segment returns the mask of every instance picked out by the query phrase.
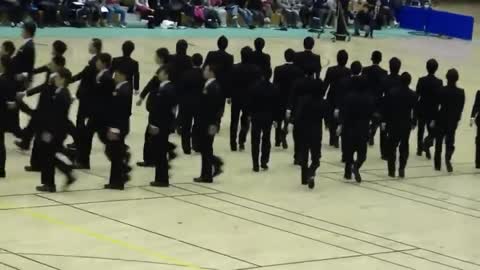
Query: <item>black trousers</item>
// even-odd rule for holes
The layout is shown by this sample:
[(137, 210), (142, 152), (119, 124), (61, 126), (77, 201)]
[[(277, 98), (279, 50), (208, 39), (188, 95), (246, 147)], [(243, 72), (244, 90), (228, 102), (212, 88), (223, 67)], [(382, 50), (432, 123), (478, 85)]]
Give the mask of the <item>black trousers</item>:
[(6, 131), (11, 133), (17, 137), (21, 137), (22, 130), (20, 126), (20, 118), (19, 109), (14, 109), (12, 110), (8, 110), (6, 113)]
[(477, 122), (476, 124), (477, 128), (477, 132), (475, 141), (476, 145), (475, 157), (475, 161), (476, 167), (480, 167), (480, 123)]
[(148, 164), (154, 164), (155, 160), (154, 147), (153, 142), (153, 138), (149, 131), (148, 125), (147, 125), (144, 137), (143, 156), (143, 161)]
[(81, 130), (79, 130), (78, 138), (79, 140), (79, 144), (77, 147), (77, 161), (83, 165), (90, 165), (90, 154), (91, 154), (93, 138), (96, 132), (102, 144), (107, 145), (108, 142), (106, 136), (106, 127), (105, 122), (101, 119), (93, 117), (88, 119), (85, 127)]
[(108, 140), (106, 143), (105, 153), (111, 163), (109, 183), (112, 186), (119, 187), (123, 187), (128, 179), (127, 177), (128, 171), (127, 147), (125, 143), (125, 136), (121, 134), (121, 138), (119, 140), (111, 141)]
[[(260, 156), (260, 161), (262, 165), (267, 165), (270, 159), (271, 141), (270, 139), (271, 135), (271, 131), (273, 120), (269, 119), (252, 119), (251, 142), (251, 148), (253, 167), (259, 167), (259, 158)], [(260, 150), (261, 152), (261, 158), (260, 155)]]
[(435, 147), (434, 162), (435, 168), (441, 169), (442, 160), (441, 160), (443, 144), (445, 141), (445, 161), (450, 162), (452, 157), (455, 150), (455, 138), (457, 126), (456, 124), (454, 125), (439, 125), (436, 131), (437, 132), (435, 140)]
[(152, 144), (155, 150), (154, 156), (155, 172), (155, 177), (154, 181), (160, 183), (169, 184), (169, 164), (167, 155), (169, 150), (169, 137), (170, 133), (166, 130), (161, 130), (159, 134), (152, 136)]
[[(352, 131), (343, 133), (343, 137), (345, 141), (345, 168), (347, 172), (352, 169), (352, 165), (356, 166), (359, 170), (363, 164), (366, 160), (367, 154), (367, 139), (357, 135)], [(356, 159), (353, 157), (356, 153)]]
[(192, 146), (192, 139), (194, 143), (196, 141), (191, 138), (196, 135), (196, 133), (193, 128), (194, 112), (194, 108), (189, 108), (188, 109), (186, 105), (184, 106), (180, 106), (179, 121), (180, 121), (181, 131), (181, 141), (183, 152), (187, 154), (191, 152)]
[[(429, 143), (432, 144), (435, 136), (434, 131), (434, 129), (430, 127), (430, 125), (431, 119), (427, 119), (423, 117), (419, 117), (417, 127), (417, 153), (420, 153), (425, 150), (425, 147), (424, 142), (427, 141), (433, 141)], [(425, 131), (426, 129), (428, 133), (426, 137), (425, 135)]]
[(5, 138), (5, 132), (2, 130), (0, 130), (0, 172), (5, 172), (6, 159), (6, 155)]
[(213, 179), (213, 168), (219, 166), (222, 162), (220, 158), (214, 155), (213, 150), (213, 146), (215, 135), (208, 135), (208, 128), (202, 128), (199, 139), (200, 143), (201, 157), (202, 162), (201, 165), (201, 178), (206, 179)]
[(339, 137), (336, 133), (336, 129), (337, 130), (339, 124), (338, 121), (339, 120), (334, 117), (334, 113), (335, 112), (331, 111), (329, 120), (328, 121), (329, 135), (330, 133), (329, 141), (329, 145), (332, 146), (338, 147), (339, 143)]
[[(232, 99), (231, 111), (230, 134), (230, 143), (231, 147), (237, 147), (237, 137), (239, 145), (244, 145), (246, 140), (247, 135), (250, 127), (249, 117), (246, 111), (245, 107), (243, 103)], [(238, 133), (238, 127), (240, 121), (240, 133)]]
[(388, 168), (389, 172), (395, 172), (396, 168), (397, 149), (399, 153), (399, 169), (404, 170), (407, 164), (408, 159), (409, 155), (409, 145), (410, 133), (411, 131), (410, 126), (407, 125), (403, 127), (397, 127), (388, 130), (388, 146), (389, 150), (388, 161)]
[[(275, 143), (276, 145), (280, 145), (282, 143), (286, 143), (286, 137), (288, 133), (288, 126), (289, 122), (283, 117), (281, 118), (276, 120), (277, 124), (277, 126), (275, 129)], [(285, 113), (282, 114), (285, 115)]]
[[(55, 168), (58, 168), (63, 174), (67, 175), (71, 174), (72, 170), (72, 165), (70, 161), (66, 159), (66, 155), (63, 154), (63, 145), (64, 137), (62, 138), (54, 138), (53, 142), (47, 143), (39, 139), (38, 142), (38, 146), (43, 155), (41, 161), (41, 184), (47, 186), (51, 187), (55, 187)], [(37, 133), (36, 136), (37, 138), (41, 138), (41, 133)]]
[(44, 13), (44, 20), (43, 22), (48, 25), (57, 23), (57, 19), (58, 5), (55, 4), (51, 2), (45, 1), (41, 1), (38, 6), (40, 10), (42, 10)]
[[(310, 177), (314, 177), (317, 169), (320, 165), (321, 153), (322, 131), (320, 126), (318, 129), (313, 129), (302, 127), (298, 133), (299, 142), (298, 149), (299, 162), (301, 167), (301, 176), (302, 184), (305, 184)], [(309, 166), (309, 156), (311, 161)]]

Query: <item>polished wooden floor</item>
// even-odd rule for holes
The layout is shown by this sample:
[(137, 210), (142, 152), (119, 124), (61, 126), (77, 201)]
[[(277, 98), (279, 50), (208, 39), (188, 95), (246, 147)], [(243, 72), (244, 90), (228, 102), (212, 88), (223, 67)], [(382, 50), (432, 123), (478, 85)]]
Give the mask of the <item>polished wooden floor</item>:
[[(79, 180), (70, 191), (53, 194), (38, 194), (34, 188), (39, 182), (39, 174), (25, 173), (22, 168), (28, 163), (28, 154), (16, 151), (11, 137), (7, 138), (8, 159), (7, 168), (8, 178), (0, 181), (0, 269), (44, 270), (53, 269), (71, 270), (90, 269), (140, 269), (144, 270), (171, 269), (273, 269), (278, 270), (347, 269), (390, 270), (397, 269), (442, 270), (457, 269), (480, 270), (480, 179), (473, 163), (475, 128), (468, 127), (469, 115), (475, 93), (480, 87), (478, 64), (480, 57), (480, 43), (424, 37), (386, 38), (375, 40), (355, 39), (349, 43), (332, 43), (324, 38), (316, 43), (315, 51), (321, 55), (324, 67), (333, 65), (338, 49), (347, 49), (351, 59), (368, 64), (371, 51), (378, 49), (384, 52), (384, 67), (391, 56), (402, 58), (404, 71), (409, 71), (415, 80), (424, 73), (425, 60), (435, 56), (440, 63), (439, 76), (443, 77), (447, 69), (454, 67), (460, 71), (460, 85), (467, 92), (467, 104), (457, 135), (456, 151), (453, 159), (455, 170), (452, 174), (434, 171), (431, 162), (414, 155), (416, 131), (412, 132), (410, 160), (406, 180), (389, 179), (386, 174), (386, 163), (380, 160), (378, 146), (370, 147), (363, 175), (365, 180), (361, 185), (343, 181), (339, 152), (324, 144), (322, 162), (318, 171), (316, 188), (311, 191), (300, 185), (299, 168), (292, 165), (292, 150), (273, 149), (269, 172), (252, 173), (249, 146), (245, 153), (231, 153), (228, 148), (229, 107), (226, 112), (223, 128), (215, 143), (215, 151), (226, 160), (226, 170), (213, 185), (194, 184), (191, 179), (199, 174), (200, 156), (181, 156), (173, 162), (171, 173), (173, 186), (167, 189), (152, 188), (147, 185), (153, 176), (153, 169), (134, 168), (132, 180), (124, 192), (103, 190), (109, 168), (101, 145), (96, 141), (92, 159), (92, 171), (77, 171)], [(142, 87), (154, 72), (153, 51), (164, 45), (173, 51), (176, 39), (135, 38), (137, 49), (133, 56), (141, 62)], [(147, 114), (145, 108), (136, 108), (132, 120), (132, 131), (128, 140), (135, 161), (140, 159)], [(75, 72), (80, 71), (89, 58), (87, 51), (88, 39), (68, 38), (68, 67)], [(302, 39), (268, 38), (266, 49), (272, 56), (272, 65), (282, 64), (283, 51), (287, 48), (301, 49)], [(213, 38), (187, 38), (190, 44), (189, 53), (205, 53), (217, 44)], [(37, 64), (47, 63), (49, 56), (49, 45), (55, 38), (39, 38)], [(239, 60), (239, 48), (251, 44), (255, 36), (253, 31), (251, 38), (231, 39), (229, 51)], [(105, 49), (115, 55), (120, 54), (120, 44), (129, 37), (104, 39)]]

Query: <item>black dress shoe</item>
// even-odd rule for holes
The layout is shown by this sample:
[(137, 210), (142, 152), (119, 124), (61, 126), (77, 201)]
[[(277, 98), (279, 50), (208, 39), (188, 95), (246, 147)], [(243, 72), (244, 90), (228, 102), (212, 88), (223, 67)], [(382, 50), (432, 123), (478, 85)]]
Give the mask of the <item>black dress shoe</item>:
[(6, 178), (6, 174), (5, 170), (0, 170), (0, 178)]
[(384, 156), (381, 156), (381, 159), (385, 161), (388, 161), (388, 158)]
[(26, 172), (41, 172), (41, 169), (36, 167), (30, 166), (25, 166), (24, 169)]
[(30, 145), (26, 143), (22, 142), (24, 141), (18, 140), (20, 141), (15, 141), (14, 144), (19, 148), (22, 150), (26, 151), (30, 149)]
[(308, 179), (308, 187), (309, 189), (313, 189), (315, 186), (315, 182), (313, 177), (312, 177)]
[(213, 179), (210, 178), (210, 179), (199, 177), (198, 178), (194, 178), (193, 181), (199, 183), (213, 183)]
[(297, 166), (301, 165), (299, 164), (301, 163), (297, 160), (294, 160), (293, 164)]
[(437, 171), (441, 171), (441, 167), (440, 166), (436, 166), (433, 168)]
[(277, 141), (275, 143), (275, 147), (280, 147), (281, 146), (281, 142)]
[(173, 151), (169, 151), (168, 154), (168, 160), (171, 161), (177, 158), (178, 155), (177, 155), (175, 151), (171, 150)]
[(396, 177), (395, 172), (389, 172), (388, 175), (389, 177), (394, 178)]
[(253, 166), (253, 169), (251, 169), (255, 172), (259, 172), (260, 171), (258, 166)]
[(352, 178), (352, 174), (350, 173), (344, 173), (344, 179), (349, 180), (353, 179)]
[(425, 155), (428, 160), (431, 160), (431, 154), (429, 149), (428, 149), (426, 150), (425, 151)]
[(108, 184), (104, 185), (105, 190), (106, 189), (119, 190), (124, 190), (124, 186), (120, 186)]
[(417, 151), (416, 155), (420, 157), (422, 156), (423, 152), (421, 150), (417, 150)]
[(446, 161), (446, 168), (447, 172), (452, 173), (453, 171), (453, 167), (450, 161)]
[(212, 177), (216, 177), (222, 174), (223, 172), (223, 164), (219, 165), (214, 166), (214, 171), (212, 175)]
[(288, 144), (286, 140), (285, 139), (282, 143), (282, 148), (284, 149), (288, 149)]
[(354, 177), (357, 183), (361, 183), (362, 182), (362, 178), (358, 168), (355, 166), (353, 166), (352, 171), (354, 175)]
[(244, 144), (240, 144), (239, 149), (241, 152), (245, 150), (245, 145)]
[(370, 138), (369, 140), (369, 144), (370, 146), (374, 146), (374, 138)]
[(154, 182), (150, 182), (150, 186), (155, 187), (169, 187), (169, 183), (168, 182), (152, 181)]
[(401, 179), (405, 178), (405, 169), (399, 169), (399, 178), (403, 178)]
[(56, 192), (56, 188), (55, 186), (51, 186), (41, 185), (43, 186), (38, 186), (37, 185), (36, 190), (42, 192), (47, 192), (54, 193)]
[(77, 180), (73, 175), (74, 174), (69, 173), (66, 177), (67, 177), (66, 186), (70, 186), (71, 185)]
[(237, 150), (237, 145), (231, 145), (230, 149), (232, 150), (230, 151), (236, 152)]
[(135, 164), (139, 167), (155, 167), (155, 165), (151, 163), (149, 163), (142, 161), (143, 162), (138, 162)]
[(261, 167), (263, 170), (268, 170), (269, 168), (270, 167), (266, 164), (262, 164)]
[(475, 168), (478, 169), (480, 169), (480, 164), (476, 164)]

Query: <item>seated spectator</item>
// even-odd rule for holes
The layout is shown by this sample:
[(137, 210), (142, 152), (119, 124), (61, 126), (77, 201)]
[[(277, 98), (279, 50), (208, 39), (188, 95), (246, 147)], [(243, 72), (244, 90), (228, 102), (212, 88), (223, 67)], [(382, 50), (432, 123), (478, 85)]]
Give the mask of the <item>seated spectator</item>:
[(33, 4), (40, 10), (43, 11), (44, 14), (42, 23), (47, 26), (53, 26), (58, 24), (57, 18), (57, 14), (60, 5), (59, 0), (34, 0)]
[(282, 30), (286, 30), (287, 27), (293, 28), (297, 28), (298, 18), (299, 20), (299, 15), (301, 7), (300, 6), (296, 0), (280, 0), (278, 4), (279, 4), (279, 9), (281, 13), (281, 19), (280, 26)]
[(22, 26), (22, 22), (25, 17), (27, 12), (31, 9), (31, 1), (27, 0), (0, 0), (0, 5), (2, 9), (6, 10), (8, 15), (8, 19), (10, 22), (12, 27), (18, 26)]
[(309, 25), (314, 28), (324, 28), (326, 23), (329, 18), (329, 16), (332, 12), (328, 4), (328, 0), (314, 0), (312, 1), (305, 1), (300, 13), (302, 20), (303, 27), (305, 28)]
[(105, 3), (108, 10), (107, 21), (109, 27), (111, 27), (112, 26), (113, 16), (114, 13), (120, 15), (120, 27), (125, 28), (126, 26), (126, 12), (120, 5), (119, 0), (105, 0)]
[(244, 21), (247, 26), (252, 29), (255, 28), (253, 21), (253, 13), (249, 10), (246, 7), (246, 0), (229, 0), (229, 1), (226, 6), (227, 12), (232, 16), (232, 20), (233, 20), (236, 27), (239, 27), (238, 20), (238, 15), (240, 15)]
[(354, 36), (360, 36), (360, 30), (364, 30), (365, 32), (365, 37), (368, 37), (373, 38), (373, 33), (375, 25), (375, 13), (379, 14), (378, 13), (378, 5), (376, 8), (377, 11), (372, 13), (369, 8), (369, 4), (364, 4), (362, 9), (359, 11), (357, 13), (354, 20), (354, 30), (355, 28)]
[(255, 23), (258, 25), (263, 27), (265, 22), (265, 18), (263, 9), (263, 5), (261, 0), (248, 0), (247, 7), (248, 10), (252, 13), (254, 22)]
[(154, 17), (155, 13), (154, 9), (150, 8), (149, 4), (147, 0), (136, 0), (135, 3), (135, 9), (134, 7), (135, 12), (139, 14), (140, 18), (148, 21), (148, 27), (153, 29), (155, 25), (155, 21)]
[(263, 8), (263, 10), (265, 18), (265, 22), (266, 24), (270, 24), (272, 19), (273, 14), (273, 10), (272, 6), (273, 4), (273, 0), (261, 0)]
[(220, 20), (220, 26), (223, 27), (227, 27), (227, 11), (222, 0), (207, 0), (208, 5), (207, 9), (214, 11)]

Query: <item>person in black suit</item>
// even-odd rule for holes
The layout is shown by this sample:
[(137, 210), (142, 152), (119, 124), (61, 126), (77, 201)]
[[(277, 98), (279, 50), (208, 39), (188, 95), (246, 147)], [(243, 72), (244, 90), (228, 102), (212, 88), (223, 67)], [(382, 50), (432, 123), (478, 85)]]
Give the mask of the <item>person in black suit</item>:
[[(229, 41), (225, 36), (221, 36), (217, 41), (218, 51), (209, 51), (205, 59), (204, 66), (209, 65), (213, 65), (218, 67), (217, 79), (224, 94), (226, 98), (231, 96), (231, 90), (233, 86), (231, 82), (231, 72), (233, 67), (234, 61), (234, 57), (226, 51)], [(219, 128), (222, 124), (218, 123)], [(225, 104), (222, 111), (224, 112)]]
[(68, 119), (69, 111), (72, 100), (69, 90), (67, 89), (71, 76), (70, 70), (62, 69), (57, 72), (55, 79), (55, 87), (49, 88), (52, 90), (46, 104), (40, 108), (37, 115), (38, 119), (38, 125), (36, 125), (36, 135), (40, 140), (39, 146), (43, 154), (42, 158), (41, 173), (41, 186), (37, 186), (36, 190), (43, 192), (56, 192), (55, 177), (55, 168), (60, 169), (67, 179), (66, 184), (67, 187), (76, 180), (72, 174), (72, 168), (71, 163), (66, 156), (62, 154), (64, 140), (65, 140), (68, 127)]
[[(238, 146), (240, 151), (244, 151), (245, 147), (246, 137), (249, 130), (250, 124), (247, 105), (249, 101), (249, 93), (248, 89), (256, 82), (260, 75), (260, 72), (256, 65), (252, 64), (251, 56), (253, 51), (249, 46), (242, 48), (241, 53), (241, 62), (233, 66), (231, 74), (231, 87), (230, 91), (231, 105), (230, 139), (230, 147), (231, 151), (237, 151)], [(238, 134), (238, 127), (240, 121), (240, 131)]]
[(172, 72), (170, 75), (172, 83), (177, 84), (182, 77), (184, 72), (185, 72), (192, 68), (192, 62), (191, 57), (187, 54), (188, 46), (187, 41), (182, 39), (177, 42), (176, 47), (176, 54), (171, 56), (170, 60), (170, 64), (172, 68)]
[(216, 71), (214, 66), (204, 66), (204, 77), (206, 81), (200, 101), (201, 106), (198, 109), (196, 119), (198, 119), (199, 135), (200, 148), (202, 159), (202, 166), (200, 177), (194, 179), (195, 182), (206, 183), (213, 183), (213, 178), (223, 173), (223, 161), (218, 157), (214, 155), (213, 146), (215, 136), (218, 132), (218, 128), (217, 124), (222, 112), (222, 104), (224, 97), (220, 86), (216, 80)]
[[(169, 52), (167, 48), (160, 48), (156, 50), (155, 57), (156, 62), (159, 67), (154, 75), (147, 84), (141, 92), (138, 100), (136, 104), (137, 106), (141, 106), (147, 97), (147, 103), (149, 102), (148, 100), (150, 97), (150, 93), (158, 89), (160, 82), (158, 78), (158, 74), (159, 70), (162, 66), (167, 65), (170, 61), (171, 57)], [(153, 151), (152, 143), (153, 143), (152, 137), (149, 131), (149, 128), (147, 124), (144, 138), (143, 155), (143, 161), (137, 162), (137, 166), (142, 167), (155, 167), (155, 151)]]
[(178, 94), (180, 117), (181, 115), (180, 124), (182, 126), (181, 135), (182, 149), (185, 154), (191, 155), (192, 144), (194, 151), (199, 152), (197, 130), (197, 126), (193, 127), (195, 110), (196, 111), (198, 106), (200, 106), (199, 101), (205, 81), (203, 77), (203, 72), (201, 67), (203, 62), (203, 58), (201, 54), (192, 55), (193, 68), (185, 72), (178, 88), (177, 87)]
[[(380, 99), (377, 108), (377, 112), (381, 120), (381, 115), (383, 100), (386, 96), (387, 97), (392, 89), (400, 87), (402, 84), (400, 76), (401, 62), (398, 58), (394, 57), (390, 59), (389, 64), (390, 73), (385, 79), (382, 84), (381, 92), (380, 95)], [(380, 130), (380, 148), (381, 158), (384, 160), (388, 160), (388, 134), (386, 130)]]
[(294, 59), (294, 64), (298, 66), (301, 70), (305, 72), (314, 69), (315, 78), (320, 78), (320, 73), (322, 68), (321, 64), (321, 60), (320, 56), (312, 52), (315, 44), (315, 40), (311, 37), (306, 37), (304, 40), (304, 52), (297, 52)]
[(127, 69), (127, 80), (129, 83), (132, 90), (138, 93), (139, 89), (140, 74), (139, 71), (139, 65), (137, 61), (131, 58), (132, 53), (135, 49), (135, 45), (131, 40), (123, 42), (122, 49), (123, 56), (113, 58), (112, 63), (112, 71), (116, 70), (118, 67), (122, 66), (123, 69)]
[[(250, 90), (250, 98), (248, 106), (249, 115), (252, 123), (251, 136), (251, 144), (253, 167), (253, 172), (259, 172), (260, 167), (265, 170), (268, 170), (268, 165), (270, 158), (271, 143), (270, 139), (271, 135), (271, 130), (274, 119), (276, 119), (275, 115), (278, 114), (279, 108), (279, 97), (278, 92), (272, 83), (262, 76), (261, 78), (254, 83)], [(260, 165), (259, 162), (259, 156), (260, 158)]]
[[(447, 85), (442, 88), (439, 92), (438, 100), (439, 106), (438, 112), (435, 120), (430, 123), (436, 130), (434, 164), (436, 170), (441, 170), (441, 161), (442, 149), (444, 141), (446, 146), (445, 157), (446, 168), (448, 172), (452, 172), (453, 168), (451, 161), (455, 148), (455, 136), (458, 125), (462, 115), (465, 103), (465, 93), (463, 89), (457, 87), (457, 82), (459, 79), (459, 75), (457, 69), (450, 69), (447, 73), (446, 77), (447, 79)], [(430, 145), (425, 145), (426, 148), (431, 147), (431, 143)]]
[[(366, 78), (360, 75), (352, 78), (351, 88), (346, 96), (339, 113), (340, 124), (337, 130), (338, 134), (342, 134), (342, 139), (345, 140), (345, 172), (344, 176), (347, 180), (351, 179), (353, 173), (356, 181), (360, 183), (362, 179), (360, 172), (361, 167), (367, 158), (367, 147), (369, 135), (369, 128), (370, 120), (375, 109), (375, 104), (374, 97), (368, 91), (368, 86)], [(352, 70), (357, 69), (361, 69), (361, 63), (357, 61), (352, 64)], [(356, 152), (356, 160), (353, 158)]]
[(337, 117), (340, 106), (345, 96), (341, 88), (341, 84), (342, 80), (350, 76), (350, 69), (346, 65), (348, 61), (348, 53), (344, 50), (340, 50), (337, 54), (337, 66), (329, 67), (326, 74), (324, 84), (325, 90), (328, 90), (327, 97), (328, 104), (331, 106), (331, 111), (330, 116), (327, 120), (330, 133), (329, 145), (339, 149), (339, 138), (336, 134), (336, 130), (338, 125), (338, 117)]
[(274, 75), (273, 82), (275, 86), (279, 91), (280, 99), (279, 110), (278, 118), (276, 119), (277, 125), (275, 129), (275, 146), (278, 147), (282, 145), (283, 149), (288, 149), (288, 144), (286, 138), (288, 131), (288, 122), (285, 116), (287, 108), (288, 102), (293, 86), (294, 82), (303, 76), (303, 71), (293, 64), (295, 53), (292, 49), (288, 49), (284, 52), (284, 56), (286, 63), (282, 65), (278, 66), (274, 69)]
[(106, 144), (106, 134), (105, 130), (108, 119), (109, 103), (111, 101), (112, 93), (116, 87), (110, 71), (111, 63), (111, 56), (106, 53), (102, 53), (97, 57), (96, 64), (95, 63), (97, 72), (95, 78), (95, 83), (88, 95), (87, 99), (89, 103), (88, 104), (86, 119), (87, 119), (85, 127), (83, 132), (79, 134), (79, 144), (77, 148), (77, 158), (75, 168), (80, 169), (90, 169), (90, 157), (92, 146), (92, 142), (94, 134), (97, 133), (101, 142)]
[[(363, 74), (366, 78), (368, 83), (368, 87), (373, 95), (377, 101), (379, 105), (383, 94), (382, 89), (383, 82), (389, 73), (381, 67), (379, 66), (382, 61), (382, 53), (379, 51), (374, 51), (371, 56), (372, 65), (364, 68), (363, 70)], [(374, 145), (374, 139), (377, 131), (380, 125), (380, 116), (376, 112), (371, 122), (370, 129), (369, 145), (372, 146)]]
[[(316, 171), (320, 165), (321, 153), (323, 122), (328, 116), (329, 112), (329, 107), (326, 100), (324, 99), (325, 89), (320, 79), (313, 79), (314, 75), (311, 71), (303, 85), (304, 89), (304, 94), (298, 100), (295, 112), (293, 116), (293, 121), (299, 143), (298, 155), (299, 162), (301, 166), (301, 181), (302, 185), (308, 185), (310, 189), (314, 188)], [(309, 166), (309, 155), (311, 161)]]
[[(72, 82), (80, 81), (76, 94), (76, 96), (79, 102), (76, 119), (76, 123), (77, 131), (79, 135), (85, 131), (85, 124), (87, 116), (90, 112), (88, 111), (90, 102), (91, 93), (94, 88), (95, 83), (96, 79), (95, 79), (97, 72), (96, 68), (96, 64), (98, 56), (102, 53), (102, 40), (95, 38), (91, 40), (88, 48), (89, 52), (93, 56), (89, 61), (87, 65), (82, 69), (82, 71), (72, 77)], [(71, 144), (70, 147), (74, 148), (76, 146)]]
[(129, 173), (132, 169), (129, 165), (130, 154), (128, 152), (128, 147), (125, 143), (125, 139), (128, 135), (130, 131), (131, 101), (132, 92), (131, 83), (128, 79), (130, 74), (130, 66), (126, 65), (117, 65), (114, 70), (114, 75), (115, 87), (111, 94), (109, 106), (106, 119), (106, 145), (105, 152), (111, 163), (109, 183), (105, 185), (105, 189), (112, 189), (123, 190), (126, 182), (129, 181)]
[(252, 64), (256, 65), (260, 70), (262, 74), (262, 76), (268, 80), (269, 80), (272, 75), (271, 58), (269, 54), (263, 52), (263, 50), (265, 46), (265, 40), (262, 38), (256, 38), (254, 42), (254, 47), (255, 49), (251, 57)]
[(16, 89), (14, 80), (13, 75), (9, 70), (11, 66), (11, 58), (7, 55), (0, 55), (0, 83), (2, 90), (0, 93), (0, 119), (2, 119), (0, 126), (0, 178), (6, 178), (5, 166), (6, 160), (5, 137), (5, 133), (8, 127), (3, 119), (6, 119), (8, 111), (15, 109), (17, 105), (14, 98)]
[[(25, 96), (30, 97), (39, 94), (39, 98), (37, 103), (37, 107), (33, 110), (30, 109), (31, 118), (29, 124), (24, 129), (22, 133), (22, 141), (16, 142), (14, 143), (22, 149), (28, 149), (33, 138), (35, 137), (31, 154), (30, 159), (30, 165), (25, 167), (25, 171), (30, 172), (41, 172), (41, 167), (43, 155), (40, 145), (41, 143), (40, 138), (36, 137), (35, 136), (35, 126), (39, 124), (37, 114), (43, 110), (41, 107), (48, 106), (51, 96), (51, 92), (55, 91), (55, 76), (58, 71), (65, 68), (65, 58), (62, 56), (54, 56), (49, 66), (49, 73), (51, 73), (48, 80), (47, 80), (42, 84), (27, 90), (24, 92), (20, 92), (16, 94), (17, 101), (22, 101)], [(70, 131), (73, 124), (69, 119), (68, 131)]]
[(5, 41), (4, 41), (1, 46), (0, 55), (1, 56), (5, 55), (9, 57), (9, 58), (13, 57), (14, 54), (16, 50), (15, 46), (13, 42), (9, 40)]
[(477, 127), (477, 129), (475, 141), (476, 145), (475, 152), (475, 167), (480, 170), (480, 90), (478, 90), (476, 94), (475, 100), (472, 109), (470, 123), (470, 127), (473, 127), (474, 123)]
[(169, 166), (167, 156), (169, 149), (169, 142), (170, 128), (174, 121), (175, 120), (174, 109), (177, 103), (176, 95), (174, 85), (169, 79), (170, 75), (169, 64), (160, 68), (157, 75), (160, 83), (158, 87), (152, 91), (147, 102), (147, 109), (149, 113), (148, 124), (148, 130), (152, 138), (152, 145), (156, 151), (155, 152), (155, 180), (149, 184), (152, 186), (159, 187), (169, 187)]
[[(418, 123), (417, 146), (417, 156), (422, 156), (422, 154), (425, 150), (426, 158), (431, 159), (431, 153), (426, 149), (423, 146), (424, 141), (427, 141), (427, 144), (432, 144), (435, 137), (434, 130), (429, 124), (434, 119), (437, 109), (438, 103), (437, 101), (438, 91), (442, 88), (443, 84), (442, 80), (437, 78), (435, 74), (438, 69), (438, 62), (434, 59), (429, 59), (426, 64), (428, 75), (419, 79), (416, 88), (418, 99), (417, 105), (418, 109)], [(425, 127), (429, 134), (424, 138)]]
[(392, 89), (389, 94), (385, 97), (382, 107), (383, 108), (382, 117), (382, 129), (386, 129), (388, 136), (388, 173), (391, 178), (395, 177), (396, 171), (397, 148), (399, 152), (399, 170), (398, 176), (401, 178), (405, 178), (405, 169), (407, 164), (409, 153), (409, 141), (411, 130), (415, 125), (416, 121), (416, 108), (417, 96), (414, 91), (409, 88), (411, 81), (411, 77), (409, 73), (405, 72), (401, 75), (401, 86)]
[[(24, 40), (24, 44), (19, 48), (17, 52), (12, 58), (11, 64), (12, 66), (12, 71), (17, 81), (17, 92), (24, 91), (27, 86), (31, 83), (35, 61), (35, 47), (33, 39), (34, 39), (36, 31), (36, 25), (32, 22), (28, 22), (23, 25), (22, 37)], [(19, 118), (19, 109), (10, 110), (7, 120), (10, 131), (17, 137), (21, 137), (21, 130)], [(22, 101), (18, 107), (23, 108), (27, 107)]]

